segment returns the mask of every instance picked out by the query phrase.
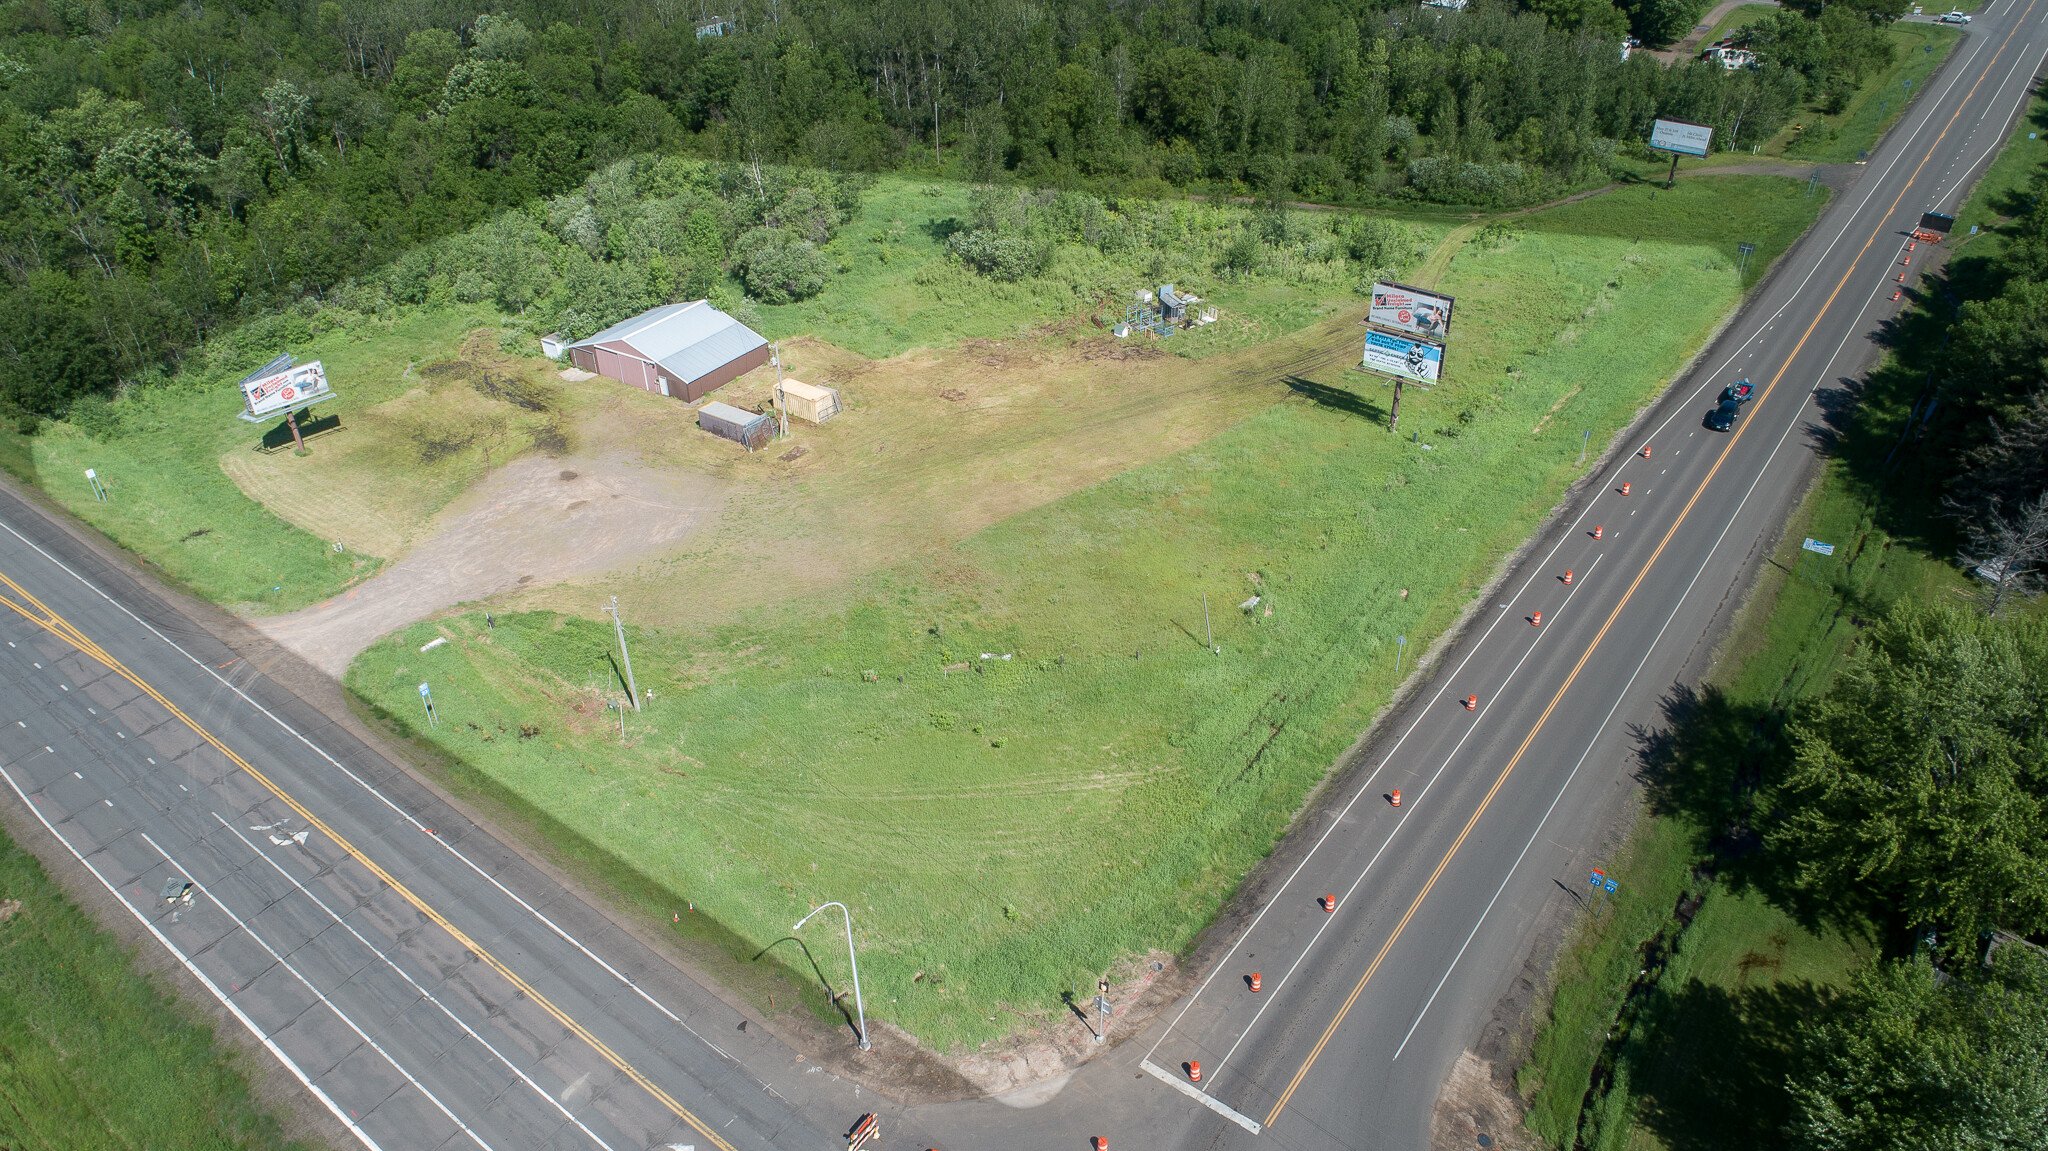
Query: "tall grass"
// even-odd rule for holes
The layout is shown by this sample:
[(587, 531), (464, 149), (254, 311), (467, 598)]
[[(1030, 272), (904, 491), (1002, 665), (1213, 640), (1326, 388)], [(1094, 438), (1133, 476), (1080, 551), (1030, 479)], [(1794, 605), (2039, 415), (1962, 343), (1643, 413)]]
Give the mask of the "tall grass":
[[(363, 653), (348, 684), (403, 723), (417, 720), (417, 682), (431, 681), (443, 724), (423, 734), (513, 794), (765, 948), (814, 902), (843, 898), (854, 908), (870, 1010), (944, 1046), (973, 1044), (1009, 1030), (1016, 1017), (1056, 1009), (1056, 993), (1125, 957), (1184, 946), (1274, 842), (1312, 786), (1394, 690), (1394, 637), (1427, 645), (1576, 475), (1582, 429), (1603, 442), (1653, 396), (1738, 296), (1729, 219), (1774, 256), (1818, 209), (1789, 180), (1702, 180), (1654, 200), (1641, 188), (1546, 213), (1461, 253), (1445, 285), (1460, 296), (1453, 379), (1434, 393), (1410, 393), (1402, 418), (1420, 440), (1385, 433), (1385, 390), (1338, 367), (1291, 383), (1294, 395), (1206, 443), (817, 596), (783, 602), (769, 586), (713, 627), (635, 632), (634, 669), (654, 699), (619, 732), (602, 700), (619, 698), (604, 625), (545, 614), (418, 624)], [(457, 641), (423, 654), (418, 647), (443, 632)]]
[(162, 988), (136, 971), (132, 955), (64, 896), (35, 860), (0, 832), (0, 902), (18, 901), (21, 908), (0, 924), (0, 1147), (87, 1150), (106, 1148), (305, 1148), (304, 1143), (283, 1144), (278, 1121), (255, 1102), (233, 1055), (218, 1045), (210, 1028), (187, 1017)]

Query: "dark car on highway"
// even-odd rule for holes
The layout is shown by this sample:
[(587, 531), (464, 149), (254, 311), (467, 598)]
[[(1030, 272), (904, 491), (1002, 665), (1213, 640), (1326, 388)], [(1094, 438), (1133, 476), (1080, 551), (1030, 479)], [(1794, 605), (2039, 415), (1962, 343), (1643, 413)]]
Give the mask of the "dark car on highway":
[(1705, 423), (1709, 429), (1719, 432), (1730, 432), (1739, 414), (1741, 404), (1734, 400), (1723, 400), (1715, 410), (1707, 415)]

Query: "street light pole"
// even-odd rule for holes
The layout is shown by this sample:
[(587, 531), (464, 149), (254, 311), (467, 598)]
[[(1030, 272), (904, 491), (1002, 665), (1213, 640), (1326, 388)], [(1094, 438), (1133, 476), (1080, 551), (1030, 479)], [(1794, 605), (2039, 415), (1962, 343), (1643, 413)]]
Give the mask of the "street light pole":
[(865, 1025), (864, 1008), (859, 982), (857, 962), (851, 930), (850, 913), (844, 904), (837, 901), (827, 901), (799, 920), (791, 929), (792, 935), (811, 918), (828, 907), (837, 906), (842, 910), (855, 990), (860, 1039), (859, 1048), (864, 1051), (872, 1050)]

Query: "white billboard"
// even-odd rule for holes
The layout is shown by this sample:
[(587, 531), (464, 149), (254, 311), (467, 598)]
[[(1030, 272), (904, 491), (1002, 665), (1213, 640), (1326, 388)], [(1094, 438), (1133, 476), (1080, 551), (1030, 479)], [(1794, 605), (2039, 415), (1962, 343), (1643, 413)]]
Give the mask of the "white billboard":
[(1454, 298), (1430, 293), (1401, 284), (1388, 282), (1374, 282), (1368, 317), (1369, 323), (1441, 341), (1447, 336)]
[(1367, 334), (1361, 366), (1365, 369), (1433, 385), (1439, 379), (1444, 345), (1425, 340), (1415, 339), (1371, 329)]
[(242, 385), (249, 417), (260, 417), (328, 397), (331, 393), (321, 363), (314, 361), (288, 368), (275, 373), (244, 381)]
[(1708, 155), (1713, 131), (1712, 127), (1674, 120), (1655, 119), (1649, 143), (1651, 147), (1699, 157)]

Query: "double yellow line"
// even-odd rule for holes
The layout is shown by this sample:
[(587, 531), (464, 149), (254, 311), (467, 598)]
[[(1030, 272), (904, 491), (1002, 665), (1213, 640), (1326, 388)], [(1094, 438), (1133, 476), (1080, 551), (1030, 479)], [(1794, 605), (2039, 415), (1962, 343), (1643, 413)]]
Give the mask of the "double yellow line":
[[(1264, 1120), (1268, 1129), (1291, 1099), (1456, 854), (1617, 619), (1752, 422), (1745, 419), (1728, 443), (1534, 724), (1347, 997)], [(2032, 0), (1942, 130), (1882, 218), (1757, 401), (1759, 411), (1785, 375), (1891, 217), (1996, 62), (2040, 0)]]
[(0, 595), (0, 603), (73, 646), (140, 690), (282, 801), (310, 825), (349, 854), (418, 911), (441, 928), (619, 1070), (722, 1151), (736, 1151), (719, 1134), (507, 966), (223, 742), (68, 621), (43, 603), (2, 571), (0, 581), (20, 599)]

